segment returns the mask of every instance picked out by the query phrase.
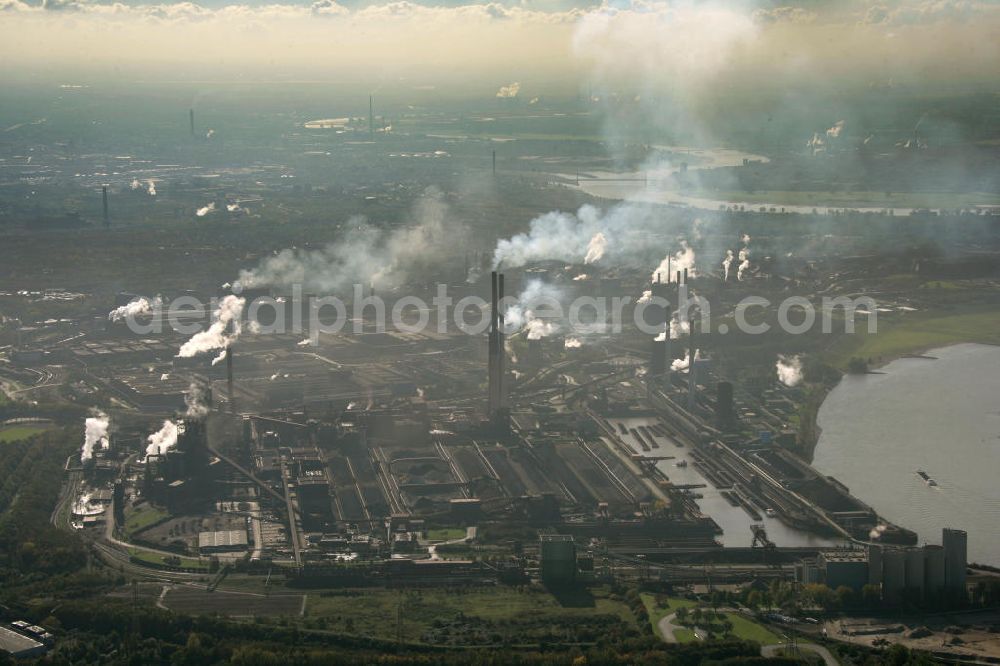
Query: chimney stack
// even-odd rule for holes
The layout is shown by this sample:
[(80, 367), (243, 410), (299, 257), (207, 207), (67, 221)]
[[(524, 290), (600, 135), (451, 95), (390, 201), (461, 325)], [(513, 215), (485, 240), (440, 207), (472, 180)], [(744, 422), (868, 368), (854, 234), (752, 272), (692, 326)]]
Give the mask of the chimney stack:
[(230, 345), (227, 349), (226, 358), (227, 380), (227, 387), (229, 403), (229, 409), (230, 413), (235, 413), (235, 400), (234, 387), (233, 364), (233, 347)]
[(504, 275), (493, 271), (491, 275), (491, 321), (489, 333), (488, 384), (488, 405), (489, 419), (498, 430), (507, 430), (507, 401), (505, 391), (505, 356), (503, 327), (505, 322), (501, 303), (504, 296)]

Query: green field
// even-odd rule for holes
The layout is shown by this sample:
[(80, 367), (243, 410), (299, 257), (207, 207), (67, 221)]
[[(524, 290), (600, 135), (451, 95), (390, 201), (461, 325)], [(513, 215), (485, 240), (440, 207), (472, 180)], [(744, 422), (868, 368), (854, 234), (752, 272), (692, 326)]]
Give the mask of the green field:
[(976, 342), (988, 344), (1000, 344), (1000, 311), (979, 312), (939, 316), (931, 316), (915, 313), (893, 321), (879, 321), (877, 333), (870, 334), (862, 327), (857, 327), (855, 335), (845, 336), (827, 353), (827, 361), (832, 365), (843, 368), (851, 357), (871, 358), (877, 365), (880, 359), (887, 360), (909, 353), (915, 353), (938, 347), (964, 342)]
[(165, 518), (170, 517), (166, 511), (148, 505), (134, 509), (126, 516), (125, 531), (127, 538)]
[(466, 530), (462, 528), (438, 528), (427, 530), (427, 539), (430, 541), (450, 541), (458, 539), (463, 539), (466, 535)]
[[(734, 636), (742, 639), (755, 641), (763, 645), (779, 643), (780, 638), (764, 626), (753, 621), (741, 614), (733, 612), (722, 613), (733, 625), (732, 632)], [(643, 593), (641, 597), (648, 613), (655, 633), (662, 638), (658, 625), (662, 618), (676, 612), (680, 607), (692, 609), (699, 605), (697, 602), (677, 597), (668, 597), (668, 605), (664, 606), (657, 604), (656, 595), (649, 593)], [(674, 635), (678, 642), (682, 643), (698, 640), (692, 628), (683, 627), (675, 630)]]
[(306, 610), (307, 620), (322, 620), (328, 628), (354, 634), (385, 638), (395, 638), (397, 613), (406, 640), (419, 641), (431, 627), (452, 624), (496, 626), (527, 623), (544, 629), (598, 615), (613, 616), (634, 627), (635, 619), (624, 600), (612, 599), (607, 591), (600, 589), (580, 593), (571, 601), (562, 605), (557, 598), (545, 590), (498, 587), (463, 590), (429, 589), (413, 591), (402, 591), (381, 589), (341, 590), (309, 595)]
[[(697, 602), (678, 597), (667, 597), (668, 605), (664, 606), (658, 605), (656, 599), (656, 595), (649, 593), (641, 593), (640, 596), (647, 610), (654, 633), (662, 638), (659, 629), (659, 623), (662, 618), (675, 612), (682, 607), (692, 608), (697, 605)], [(675, 634), (680, 638), (680, 630)], [(695, 638), (692, 633), (691, 639)]]
[(15, 425), (0, 429), (0, 443), (11, 442), (26, 439), (32, 436), (43, 432), (48, 429), (46, 426), (34, 425)]

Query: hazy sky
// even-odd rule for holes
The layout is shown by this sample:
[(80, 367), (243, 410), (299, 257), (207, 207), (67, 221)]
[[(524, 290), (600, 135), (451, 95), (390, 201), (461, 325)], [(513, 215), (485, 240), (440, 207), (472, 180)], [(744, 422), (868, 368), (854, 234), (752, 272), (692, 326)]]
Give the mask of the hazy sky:
[(1000, 65), (1000, 4), (991, 1), (923, 0), (808, 2), (795, 6), (747, 2), (690, 2), (628, 1), (586, 5), (550, 0), (479, 4), (424, 4), (409, 2), (339, 4), (333, 0), (288, 4), (160, 3), (103, 3), (75, 0), (47, 0), (43, 3), (0, 0), (0, 54), (7, 77), (35, 73), (53, 77), (93, 79), (103, 73), (140, 78), (285, 77), (349, 77), (382, 81), (400, 79), (438, 81), (479, 79), (491, 87), (521, 81), (523, 94), (532, 95), (553, 84), (575, 89), (587, 84), (603, 89), (695, 95), (719, 89), (770, 90), (811, 85), (838, 88), (891, 85), (954, 86), (992, 85)]

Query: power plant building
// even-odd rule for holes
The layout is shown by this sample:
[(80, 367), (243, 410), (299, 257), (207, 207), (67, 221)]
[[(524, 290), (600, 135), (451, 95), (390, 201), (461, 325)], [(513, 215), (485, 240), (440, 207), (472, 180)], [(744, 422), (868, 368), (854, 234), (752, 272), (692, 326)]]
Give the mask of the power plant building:
[(548, 584), (565, 584), (572, 583), (576, 576), (576, 555), (574, 541), (572, 535), (550, 534), (540, 536), (541, 580)]

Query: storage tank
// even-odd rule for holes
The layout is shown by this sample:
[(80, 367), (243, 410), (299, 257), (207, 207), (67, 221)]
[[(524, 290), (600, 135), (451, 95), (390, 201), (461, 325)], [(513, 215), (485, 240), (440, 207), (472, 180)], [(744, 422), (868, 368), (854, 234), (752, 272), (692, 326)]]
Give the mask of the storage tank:
[(883, 551), (882, 546), (873, 544), (868, 546), (868, 564), (869, 584), (876, 585), (881, 585), (882, 581)]
[(935, 545), (924, 545), (925, 593), (929, 595), (939, 595), (945, 586), (945, 551), (943, 546)]
[(919, 591), (919, 598), (922, 598), (924, 593), (925, 576), (924, 557), (923, 549), (915, 547), (906, 549), (906, 561), (905, 565), (906, 587), (909, 589)]
[(891, 603), (899, 602), (906, 585), (906, 551), (898, 549), (888, 549), (883, 551), (883, 578), (882, 583), (883, 599)]
[(966, 581), (967, 551), (967, 535), (965, 531), (946, 528), (943, 531), (942, 541), (945, 552), (945, 580), (946, 586), (950, 591), (964, 590)]

